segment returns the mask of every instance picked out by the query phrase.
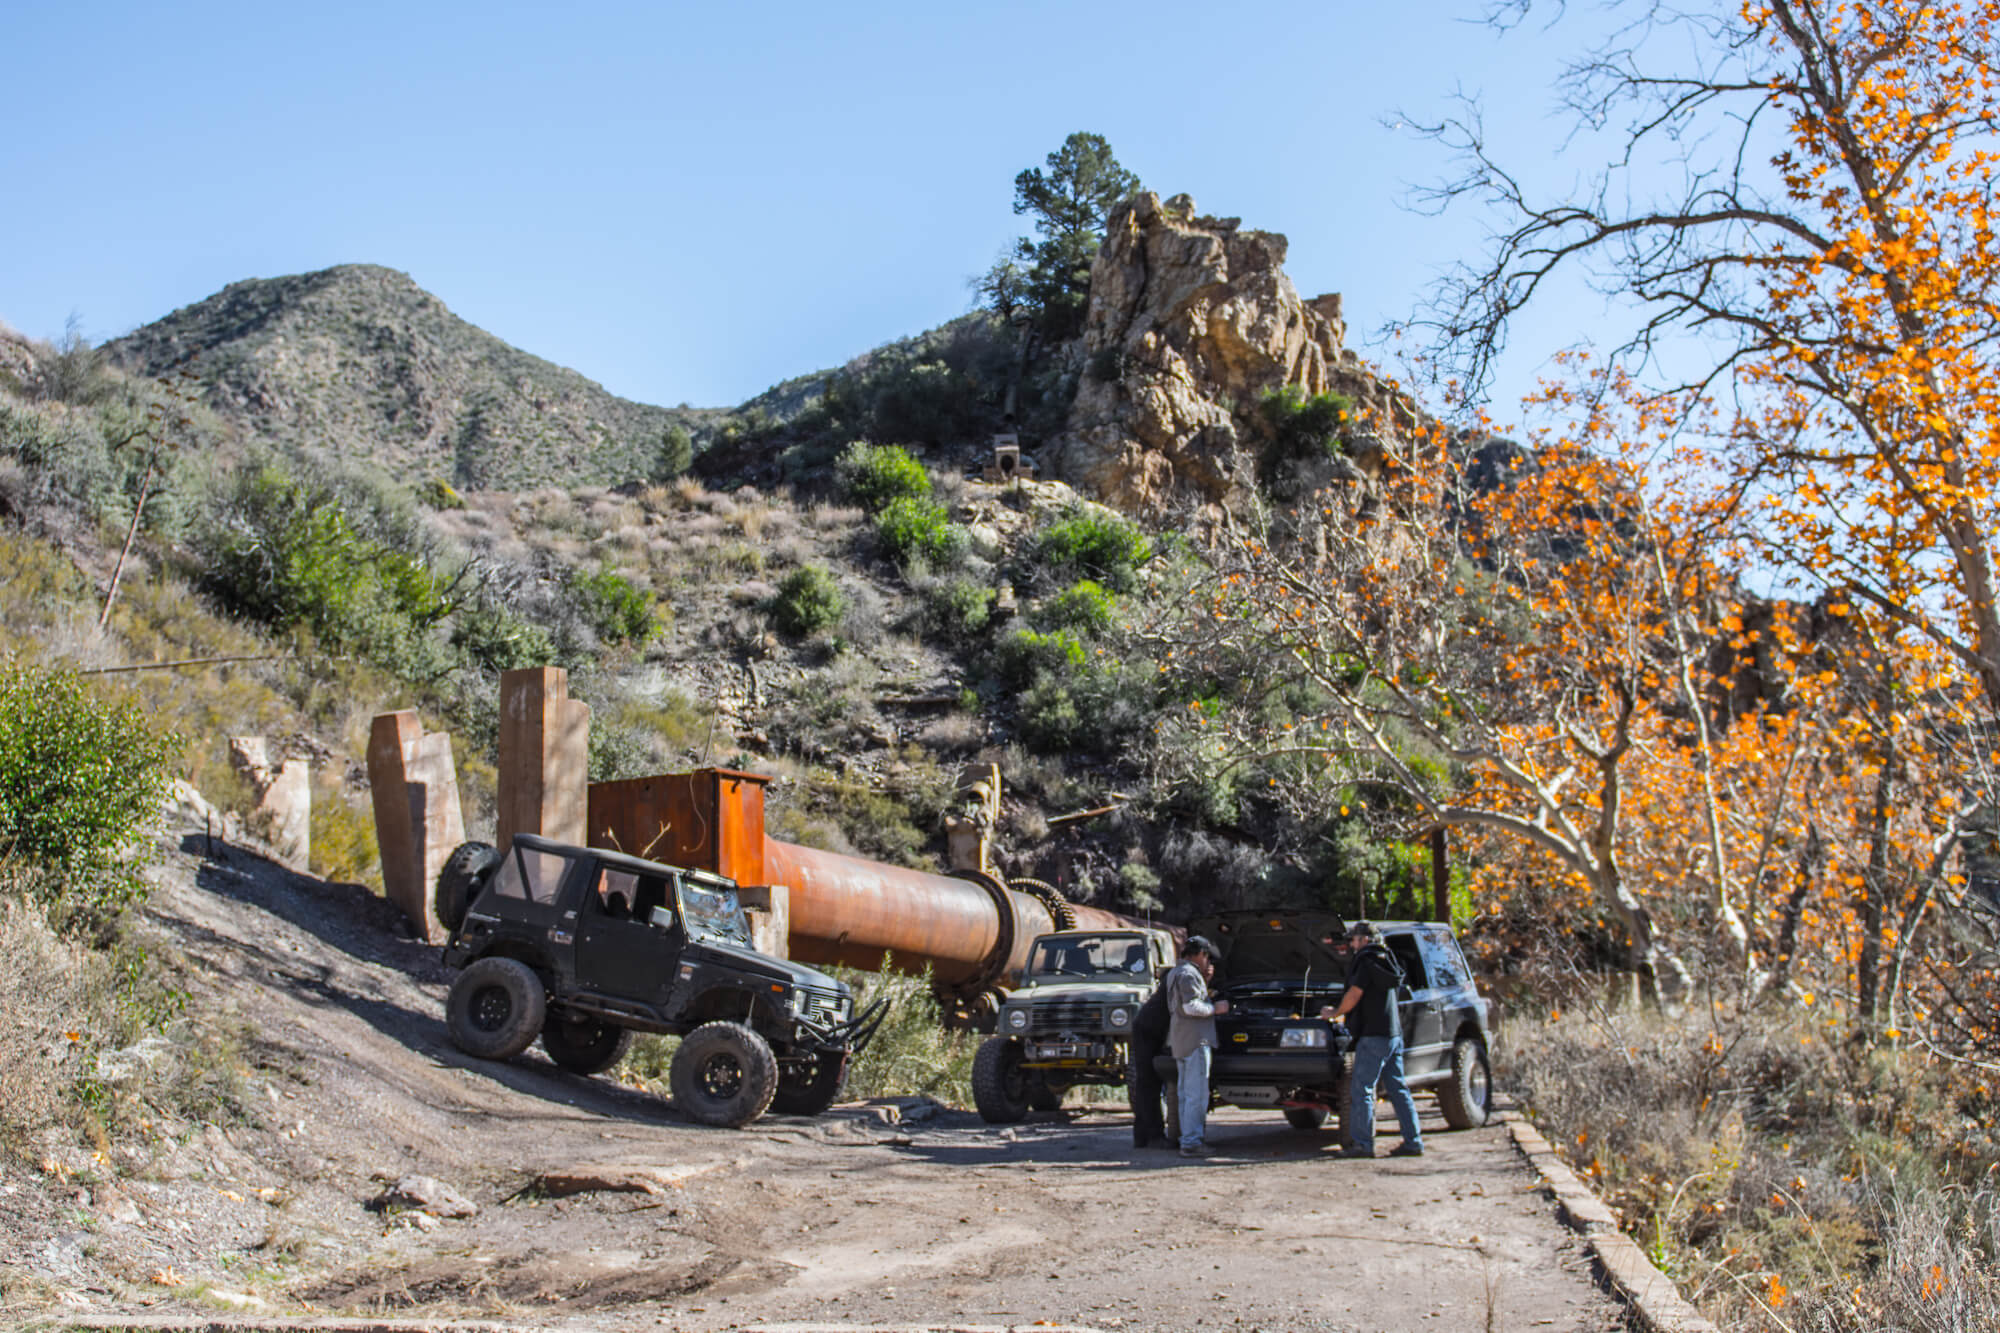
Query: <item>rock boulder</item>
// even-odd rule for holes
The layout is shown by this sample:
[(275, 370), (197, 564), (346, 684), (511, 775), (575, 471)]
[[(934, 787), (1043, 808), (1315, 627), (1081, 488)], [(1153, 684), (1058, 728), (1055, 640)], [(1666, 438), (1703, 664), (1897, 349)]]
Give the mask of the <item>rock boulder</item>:
[(1368, 374), (1356, 354), (1344, 347), (1345, 330), (1338, 294), (1303, 300), (1282, 268), (1289, 242), (1280, 234), (1241, 229), (1239, 220), (1199, 216), (1185, 194), (1165, 201), (1148, 191), (1114, 208), (1093, 267), (1083, 346), (1083, 377), (1063, 432), (1042, 449), (1045, 465), (1078, 488), (1126, 511), (1154, 511), (1177, 499), (1221, 501), (1242, 481), (1239, 446), (1254, 450), (1258, 402), (1267, 393), (1293, 384), (1307, 394), (1339, 391), (1378, 411), (1389, 407), (1394, 393)]

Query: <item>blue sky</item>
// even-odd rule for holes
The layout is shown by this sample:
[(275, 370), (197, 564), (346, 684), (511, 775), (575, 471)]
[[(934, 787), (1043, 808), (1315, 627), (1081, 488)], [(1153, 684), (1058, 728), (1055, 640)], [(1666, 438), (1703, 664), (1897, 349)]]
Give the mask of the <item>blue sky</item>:
[[(468, 321), (641, 401), (719, 406), (964, 312), (969, 283), (1026, 225), (1011, 213), (1012, 179), (1078, 129), (1102, 133), (1147, 186), (1290, 237), (1289, 271), (1302, 293), (1344, 292), (1352, 339), (1365, 352), (1381, 323), (1405, 315), (1448, 260), (1477, 252), (1484, 222), (1473, 213), (1426, 219), (1401, 207), (1409, 189), (1450, 169), (1441, 149), (1383, 123), (1400, 111), (1437, 115), (1455, 89), (1481, 95), (1495, 140), (1551, 181), (1565, 180), (1550, 86), (1575, 36), (1522, 31), (1503, 38), (1474, 22), (1480, 3), (1058, 4), (657, 4), (37, 5), (0, 0), (10, 133), (0, 139), (0, 318), (33, 336), (55, 337), (73, 313), (93, 341), (115, 336), (236, 281), (365, 261), (405, 270)], [(1587, 302), (1523, 328), (1503, 388), (1525, 387), (1546, 355), (1592, 318)]]

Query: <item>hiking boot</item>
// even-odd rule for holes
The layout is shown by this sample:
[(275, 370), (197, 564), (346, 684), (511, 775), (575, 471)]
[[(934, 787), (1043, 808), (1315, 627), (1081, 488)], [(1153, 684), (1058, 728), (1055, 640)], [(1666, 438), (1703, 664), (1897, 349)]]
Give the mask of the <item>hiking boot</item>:
[(1206, 1143), (1198, 1143), (1192, 1146), (1182, 1146), (1179, 1150), (1181, 1156), (1185, 1158), (1208, 1158), (1217, 1155), (1217, 1149)]
[(1424, 1155), (1425, 1150), (1421, 1142), (1405, 1141), (1390, 1151), (1389, 1156), (1394, 1157), (1419, 1157)]
[(1372, 1159), (1375, 1155), (1372, 1147), (1366, 1148), (1351, 1145), (1342, 1149), (1338, 1156), (1345, 1158), (1365, 1158)]

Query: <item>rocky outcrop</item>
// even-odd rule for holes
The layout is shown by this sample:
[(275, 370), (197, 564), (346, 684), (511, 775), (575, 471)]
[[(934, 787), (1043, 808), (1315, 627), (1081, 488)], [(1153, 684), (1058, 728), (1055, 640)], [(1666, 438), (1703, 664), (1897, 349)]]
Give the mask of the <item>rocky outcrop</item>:
[(1176, 498), (1220, 500), (1244, 480), (1241, 458), (1260, 430), (1256, 406), (1266, 393), (1293, 384), (1308, 394), (1338, 391), (1379, 412), (1389, 407), (1390, 391), (1368, 374), (1357, 356), (1343, 346), (1345, 331), (1338, 294), (1303, 300), (1282, 268), (1289, 243), (1280, 234), (1241, 229), (1240, 220), (1197, 216), (1191, 198), (1141, 193), (1114, 209), (1092, 269), (1090, 301), (1083, 338), (1081, 383), (1062, 434), (1042, 448), (1043, 465), (1081, 489), (1127, 511), (1157, 510)]

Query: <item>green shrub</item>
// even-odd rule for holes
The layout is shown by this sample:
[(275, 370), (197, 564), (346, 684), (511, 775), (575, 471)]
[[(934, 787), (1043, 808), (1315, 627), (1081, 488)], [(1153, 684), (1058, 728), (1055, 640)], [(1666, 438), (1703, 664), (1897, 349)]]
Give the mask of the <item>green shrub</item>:
[(1037, 609), (1036, 620), (1046, 628), (1071, 630), (1081, 634), (1100, 633), (1110, 627), (1113, 621), (1114, 594), (1097, 582), (1084, 578), (1061, 593), (1047, 600)]
[(924, 624), (926, 629), (938, 636), (948, 638), (981, 632), (989, 624), (995, 596), (994, 590), (965, 577), (954, 577), (933, 582), (925, 590)]
[(1354, 422), (1353, 400), (1334, 392), (1308, 396), (1295, 384), (1264, 394), (1257, 408), (1269, 436), (1262, 460), (1267, 474), (1285, 463), (1339, 455), (1345, 451), (1347, 434)]
[(950, 522), (944, 506), (928, 499), (916, 499), (905, 496), (890, 501), (877, 516), (876, 531), (885, 553), (895, 563), (903, 565), (920, 560), (933, 569), (950, 568), (962, 559), (968, 543), (967, 535), (961, 527)]
[(1047, 670), (1038, 672), (1019, 700), (1019, 727), (1022, 743), (1037, 753), (1066, 753), (1080, 750), (1106, 755), (1118, 754), (1146, 729), (1152, 716), (1150, 673), (1122, 663), (1112, 662), (1071, 669), (1065, 674)]
[(872, 428), (878, 437), (947, 443), (977, 435), (985, 412), (978, 383), (939, 360), (901, 362), (885, 367), (874, 382)]
[(595, 631), (602, 642), (613, 645), (625, 643), (642, 648), (658, 633), (659, 625), (652, 598), (623, 576), (608, 568), (601, 568), (594, 573), (572, 575), (570, 588), (586, 621)]
[(932, 483), (922, 464), (901, 447), (892, 445), (875, 445), (858, 441), (849, 445), (840, 458), (837, 469), (840, 480), (854, 500), (870, 513), (881, 513), (897, 500), (928, 501), (932, 494)]
[(420, 488), (418, 495), (420, 501), (433, 510), (444, 511), (464, 510), (467, 504), (462, 495), (447, 481), (440, 477), (433, 477)]
[(231, 610), (280, 630), (307, 627), (324, 646), (359, 650), (396, 669), (421, 671), (427, 665), (411, 660), (419, 634), (450, 612), (437, 583), (420, 557), (361, 533), (331, 486), (306, 484), (272, 466), (248, 474), (238, 482), (205, 540), (209, 562), (205, 586)]
[(652, 472), (652, 481), (669, 480), (686, 472), (692, 462), (694, 453), (692, 437), (685, 427), (677, 423), (668, 426), (663, 432)]
[(373, 810), (364, 802), (353, 801), (338, 787), (317, 786), (313, 794), (310, 815), (310, 867), (313, 873), (328, 882), (358, 883), (379, 891), (383, 885)]
[(493, 674), (521, 668), (554, 664), (558, 657), (555, 641), (546, 630), (525, 620), (497, 602), (483, 599), (459, 608), (453, 616), (449, 643), (469, 663)]
[(916, 977), (885, 968), (872, 974), (837, 967), (831, 971), (853, 989), (858, 1007), (873, 1003), (878, 998), (888, 999), (887, 1011), (869, 1047), (852, 1061), (845, 1093), (851, 1098), (928, 1095), (954, 1106), (967, 1106), (971, 1099), (970, 1075), (973, 1057), (980, 1040), (975, 1033), (947, 1030), (927, 972)]
[(1073, 632), (1060, 629), (1045, 633), (1022, 628), (1002, 640), (995, 655), (995, 668), (1003, 683), (1014, 689), (1022, 689), (1029, 685), (1038, 674), (1045, 673), (1061, 678), (1082, 668), (1088, 656), (1083, 644)]
[(1053, 571), (1079, 574), (1118, 591), (1130, 591), (1134, 585), (1136, 568), (1152, 558), (1153, 544), (1136, 526), (1113, 515), (1078, 510), (1043, 527), (1035, 543), (1037, 559)]
[(771, 606), (773, 617), (781, 631), (797, 637), (804, 637), (830, 628), (838, 623), (846, 608), (846, 600), (828, 569), (815, 565), (807, 565), (794, 570), (782, 583)]
[(121, 872), (120, 857), (157, 814), (169, 780), (168, 765), (179, 750), (179, 738), (156, 730), (136, 700), (112, 700), (94, 692), (72, 673), (9, 666), (0, 670), (0, 847), (51, 872), (33, 878), (34, 892), (60, 924), (90, 927), (116, 916), (123, 901), (141, 891), (136, 876)]

